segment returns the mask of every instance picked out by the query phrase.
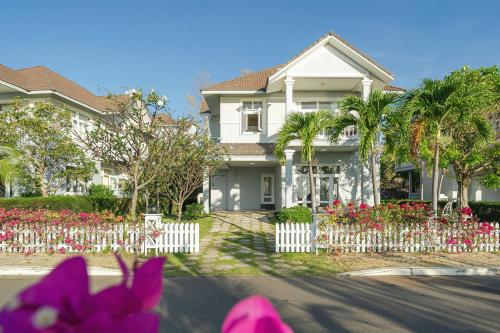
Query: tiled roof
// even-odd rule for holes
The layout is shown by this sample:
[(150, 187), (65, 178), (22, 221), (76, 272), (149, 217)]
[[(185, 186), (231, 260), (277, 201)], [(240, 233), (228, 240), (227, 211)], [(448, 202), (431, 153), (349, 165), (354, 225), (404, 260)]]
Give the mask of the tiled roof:
[(160, 121), (162, 121), (168, 125), (174, 125), (175, 123), (175, 121), (166, 113), (161, 113), (157, 115), (157, 116)]
[(384, 91), (391, 92), (405, 92), (406, 90), (406, 89), (390, 85), (386, 85), (384, 88)]
[(226, 148), (229, 155), (274, 155), (274, 149), (275, 145), (272, 143), (223, 143), (222, 146)]
[(202, 90), (206, 91), (244, 91), (265, 90), (267, 83), (267, 79), (279, 70), (283, 65), (279, 65), (273, 67), (264, 69), (259, 71), (250, 73), (237, 78), (221, 82), (207, 87)]
[(17, 70), (14, 70), (3, 65), (0, 65), (0, 80), (4, 81), (11, 84), (28, 91), (36, 91), (49, 90), (57, 92), (103, 112), (109, 108), (109, 101), (103, 96), (97, 96), (79, 85), (44, 66), (31, 67)]

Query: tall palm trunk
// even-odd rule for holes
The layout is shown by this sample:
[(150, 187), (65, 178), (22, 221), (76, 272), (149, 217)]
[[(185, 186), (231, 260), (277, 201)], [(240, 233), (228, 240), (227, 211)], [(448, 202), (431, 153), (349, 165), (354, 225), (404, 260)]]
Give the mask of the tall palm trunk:
[(308, 161), (309, 169), (309, 182), (311, 198), (311, 209), (313, 214), (317, 213), (316, 212), (316, 197), (315, 184), (313, 172), (313, 167), (312, 160), (310, 160)]
[(370, 158), (371, 168), (372, 187), (373, 191), (374, 201), (374, 206), (376, 206), (380, 204), (380, 197), (378, 189), (379, 189), (378, 180), (378, 174), (376, 164), (376, 152), (372, 144), (372, 150)]
[(432, 208), (434, 212), (435, 213), (436, 213), (438, 208), (439, 186), (439, 161), (440, 149), (439, 145), (440, 135), (440, 129), (438, 128), (436, 135), (436, 141), (434, 147), (434, 161), (432, 177)]

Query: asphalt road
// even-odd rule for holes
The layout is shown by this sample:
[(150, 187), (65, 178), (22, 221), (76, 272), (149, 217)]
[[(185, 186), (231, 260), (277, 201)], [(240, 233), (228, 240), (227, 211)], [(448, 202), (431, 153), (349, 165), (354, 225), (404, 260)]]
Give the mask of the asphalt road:
[[(162, 316), (162, 332), (218, 332), (225, 315), (234, 303), (247, 296), (258, 293), (271, 299), (285, 320), (298, 332), (500, 332), (500, 277), (460, 277), (346, 277), (324, 278), (237, 277), (223, 278), (202, 278), (180, 277), (166, 279), (165, 294), (159, 308)], [(4, 302), (25, 286), (33, 282), (33, 278), (6, 278), (0, 278), (0, 302)], [(94, 278), (94, 286), (97, 290), (113, 280), (108, 278)]]

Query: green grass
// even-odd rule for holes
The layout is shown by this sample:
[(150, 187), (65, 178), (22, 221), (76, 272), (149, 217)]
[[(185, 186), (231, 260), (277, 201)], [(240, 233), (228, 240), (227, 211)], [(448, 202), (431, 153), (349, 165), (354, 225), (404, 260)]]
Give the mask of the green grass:
[[(208, 216), (198, 219), (190, 220), (183, 217), (181, 221), (181, 223), (199, 223), (200, 225), (200, 238), (201, 240), (204, 236), (208, 234), (213, 225), (214, 221), (213, 217), (209, 216)], [(163, 220), (164, 223), (174, 223), (176, 222), (176, 218), (171, 216), (169, 217), (164, 217)]]

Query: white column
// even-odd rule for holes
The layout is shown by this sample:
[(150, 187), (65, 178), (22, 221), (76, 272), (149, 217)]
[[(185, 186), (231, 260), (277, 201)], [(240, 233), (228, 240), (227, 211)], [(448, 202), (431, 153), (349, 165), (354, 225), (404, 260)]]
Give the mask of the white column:
[(366, 78), (362, 80), (362, 87), (363, 85), (362, 92), (362, 96), (364, 101), (368, 100), (368, 98), (371, 92), (372, 88), (373, 80), (371, 80)]
[(204, 212), (208, 214), (210, 211), (210, 178), (207, 172), (205, 170), (204, 174), (203, 189), (203, 208)]
[(280, 169), (281, 183), (281, 208), (285, 208), (286, 206), (286, 167), (285, 165), (281, 165)]
[(293, 110), (294, 109), (293, 105), (293, 86), (295, 81), (292, 77), (288, 77), (284, 80), (285, 86), (286, 106), (286, 115), (290, 114)]
[(284, 151), (286, 158), (286, 163), (285, 167), (286, 175), (285, 179), (286, 183), (286, 187), (285, 196), (286, 196), (285, 205), (287, 208), (293, 206), (293, 155), (295, 151), (295, 150), (288, 149)]

